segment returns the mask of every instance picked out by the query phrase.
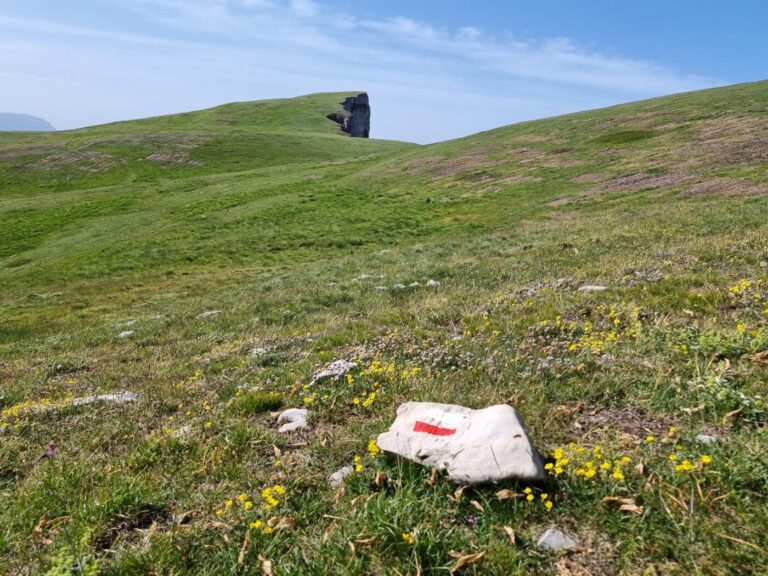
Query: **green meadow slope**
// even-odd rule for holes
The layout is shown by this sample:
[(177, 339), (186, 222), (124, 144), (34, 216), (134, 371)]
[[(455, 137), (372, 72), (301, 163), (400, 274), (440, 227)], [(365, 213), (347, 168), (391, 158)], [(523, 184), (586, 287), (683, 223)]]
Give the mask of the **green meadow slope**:
[[(520, 124), (430, 146), (348, 138), (329, 120), (345, 93), (226, 105), (208, 110), (49, 134), (0, 133), (0, 495), (0, 572), (24, 574), (262, 574), (316, 574), (445, 574), (453, 570), (468, 574), (731, 574), (768, 572), (768, 401), (768, 81), (684, 94)], [(482, 406), (506, 402), (520, 410), (538, 447), (551, 463), (549, 482), (466, 488), (462, 493), (446, 478), (382, 454), (369, 442), (390, 425), (397, 406), (408, 399)], [(553, 524), (574, 534), (582, 546), (565, 556), (539, 551), (535, 539)], [(336, 358), (356, 359), (359, 367), (351, 379), (308, 386), (313, 372)], [(277, 433), (275, 413), (288, 407), (308, 407), (311, 429), (288, 435)], [(136, 402), (71, 405), (73, 398), (122, 391), (136, 393)], [(347, 464), (357, 467), (342, 489), (328, 487), (327, 476)]]

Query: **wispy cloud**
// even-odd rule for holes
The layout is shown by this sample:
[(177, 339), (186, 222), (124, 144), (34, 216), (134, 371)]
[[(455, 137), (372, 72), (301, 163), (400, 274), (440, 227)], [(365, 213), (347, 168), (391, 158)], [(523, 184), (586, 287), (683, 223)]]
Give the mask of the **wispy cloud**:
[[(358, 19), (354, 13), (341, 14), (314, 0), (109, 0), (115, 8), (137, 20), (153, 23), (153, 27), (92, 27), (0, 15), (0, 59), (5, 73), (40, 77), (34, 84), (25, 79), (0, 95), (0, 108), (12, 109), (14, 100), (29, 103), (24, 94), (45, 85), (43, 78), (70, 82), (72, 89), (59, 93), (59, 105), (48, 105), (52, 122), (63, 126), (172, 111), (236, 100), (283, 96), (326, 90), (366, 89), (373, 94), (374, 135), (424, 141), (450, 137), (522, 119), (608, 104), (624, 100), (714, 85), (714, 81), (678, 73), (659, 64), (604, 53), (584, 47), (567, 38), (520, 39), (510, 35), (495, 36), (469, 24), (452, 31), (404, 17), (376, 20)], [(112, 89), (116, 95), (96, 108), (112, 118), (86, 114), (95, 107), (73, 110), (73, 103), (93, 93), (108, 95)], [(494, 114), (469, 119), (462, 112), (475, 106), (478, 101), (493, 102)]]

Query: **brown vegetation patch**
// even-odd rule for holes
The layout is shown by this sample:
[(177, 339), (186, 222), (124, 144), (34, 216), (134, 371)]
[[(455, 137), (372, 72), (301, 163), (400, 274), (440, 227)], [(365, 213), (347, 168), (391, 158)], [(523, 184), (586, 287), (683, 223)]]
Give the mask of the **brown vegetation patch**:
[(518, 149), (513, 149), (505, 151), (505, 156), (515, 157), (520, 158), (533, 158), (538, 157), (544, 154), (542, 151), (530, 148), (520, 148)]
[(540, 166), (550, 168), (568, 168), (581, 166), (583, 162), (577, 159), (554, 159), (542, 163)]
[[(421, 174), (426, 174), (435, 179), (471, 173), (478, 170), (498, 166), (506, 163), (506, 160), (495, 160), (481, 154), (471, 154), (452, 158), (447, 158), (436, 156), (425, 157), (413, 161), (407, 166), (408, 173), (412, 175)], [(476, 181), (481, 181), (493, 179), (493, 175), (483, 174), (478, 174), (471, 177)]]
[(607, 179), (610, 175), (606, 173), (589, 173), (587, 174), (583, 174), (576, 176), (571, 179), (571, 182), (578, 184), (591, 183), (602, 181)]
[(549, 140), (550, 138), (546, 136), (538, 134), (523, 134), (518, 136), (511, 139), (511, 141), (526, 143), (544, 142)]
[(547, 203), (548, 206), (554, 207), (558, 207), (563, 206), (570, 203), (570, 199), (568, 198), (561, 198)]
[(601, 184), (594, 190), (599, 191), (636, 191), (670, 187), (676, 186), (691, 181), (696, 176), (682, 172), (676, 172), (664, 174), (654, 174), (643, 172), (638, 172), (623, 175)]
[(648, 414), (642, 407), (632, 407), (612, 409), (597, 409), (589, 410), (579, 407), (578, 412), (573, 416), (572, 427), (579, 436), (598, 434), (602, 431), (617, 431), (623, 434), (639, 439), (643, 439), (649, 435), (663, 437), (676, 422), (671, 416), (659, 414)]
[(547, 215), (550, 219), (557, 220), (570, 220), (574, 219), (579, 216), (579, 211), (569, 210), (567, 211), (550, 211)]
[(85, 150), (66, 150), (63, 144), (53, 144), (44, 146), (37, 146), (17, 149), (0, 153), (0, 162), (5, 162), (16, 168), (27, 170), (48, 172), (64, 168), (75, 168), (85, 172), (93, 173), (103, 171), (120, 164), (121, 160), (112, 155), (100, 152)]
[(725, 178), (718, 178), (710, 181), (698, 183), (682, 192), (682, 195), (686, 197), (719, 195), (728, 196), (755, 196), (768, 194), (768, 185), (760, 185), (744, 180)]

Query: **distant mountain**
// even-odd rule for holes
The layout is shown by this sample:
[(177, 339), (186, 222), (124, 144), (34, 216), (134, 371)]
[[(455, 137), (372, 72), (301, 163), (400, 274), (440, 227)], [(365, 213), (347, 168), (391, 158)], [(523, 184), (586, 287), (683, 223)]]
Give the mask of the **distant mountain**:
[(41, 118), (34, 116), (25, 114), (5, 113), (0, 112), (0, 131), (54, 131), (55, 129), (49, 122)]

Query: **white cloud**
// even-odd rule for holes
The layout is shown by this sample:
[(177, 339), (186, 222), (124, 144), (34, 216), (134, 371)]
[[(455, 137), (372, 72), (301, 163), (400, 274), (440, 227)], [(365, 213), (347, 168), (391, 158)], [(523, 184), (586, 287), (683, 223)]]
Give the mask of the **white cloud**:
[[(471, 25), (452, 31), (404, 17), (373, 21), (357, 19), (354, 14), (334, 14), (313, 0), (110, 0), (118, 9), (130, 9), (141, 18), (164, 27), (162, 35), (149, 33), (147, 28), (92, 28), (62, 23), (0, 16), (0, 66), (6, 79), (0, 97), (0, 110), (21, 109), (46, 117), (63, 127), (198, 108), (231, 101), (289, 96), (318, 91), (368, 90), (372, 99), (374, 136), (427, 141), (458, 136), (515, 121), (712, 85), (711, 81), (676, 73), (658, 64), (588, 50), (563, 37), (523, 41), (510, 35), (496, 38)], [(467, 110), (480, 110), (484, 113), (467, 114)]]

